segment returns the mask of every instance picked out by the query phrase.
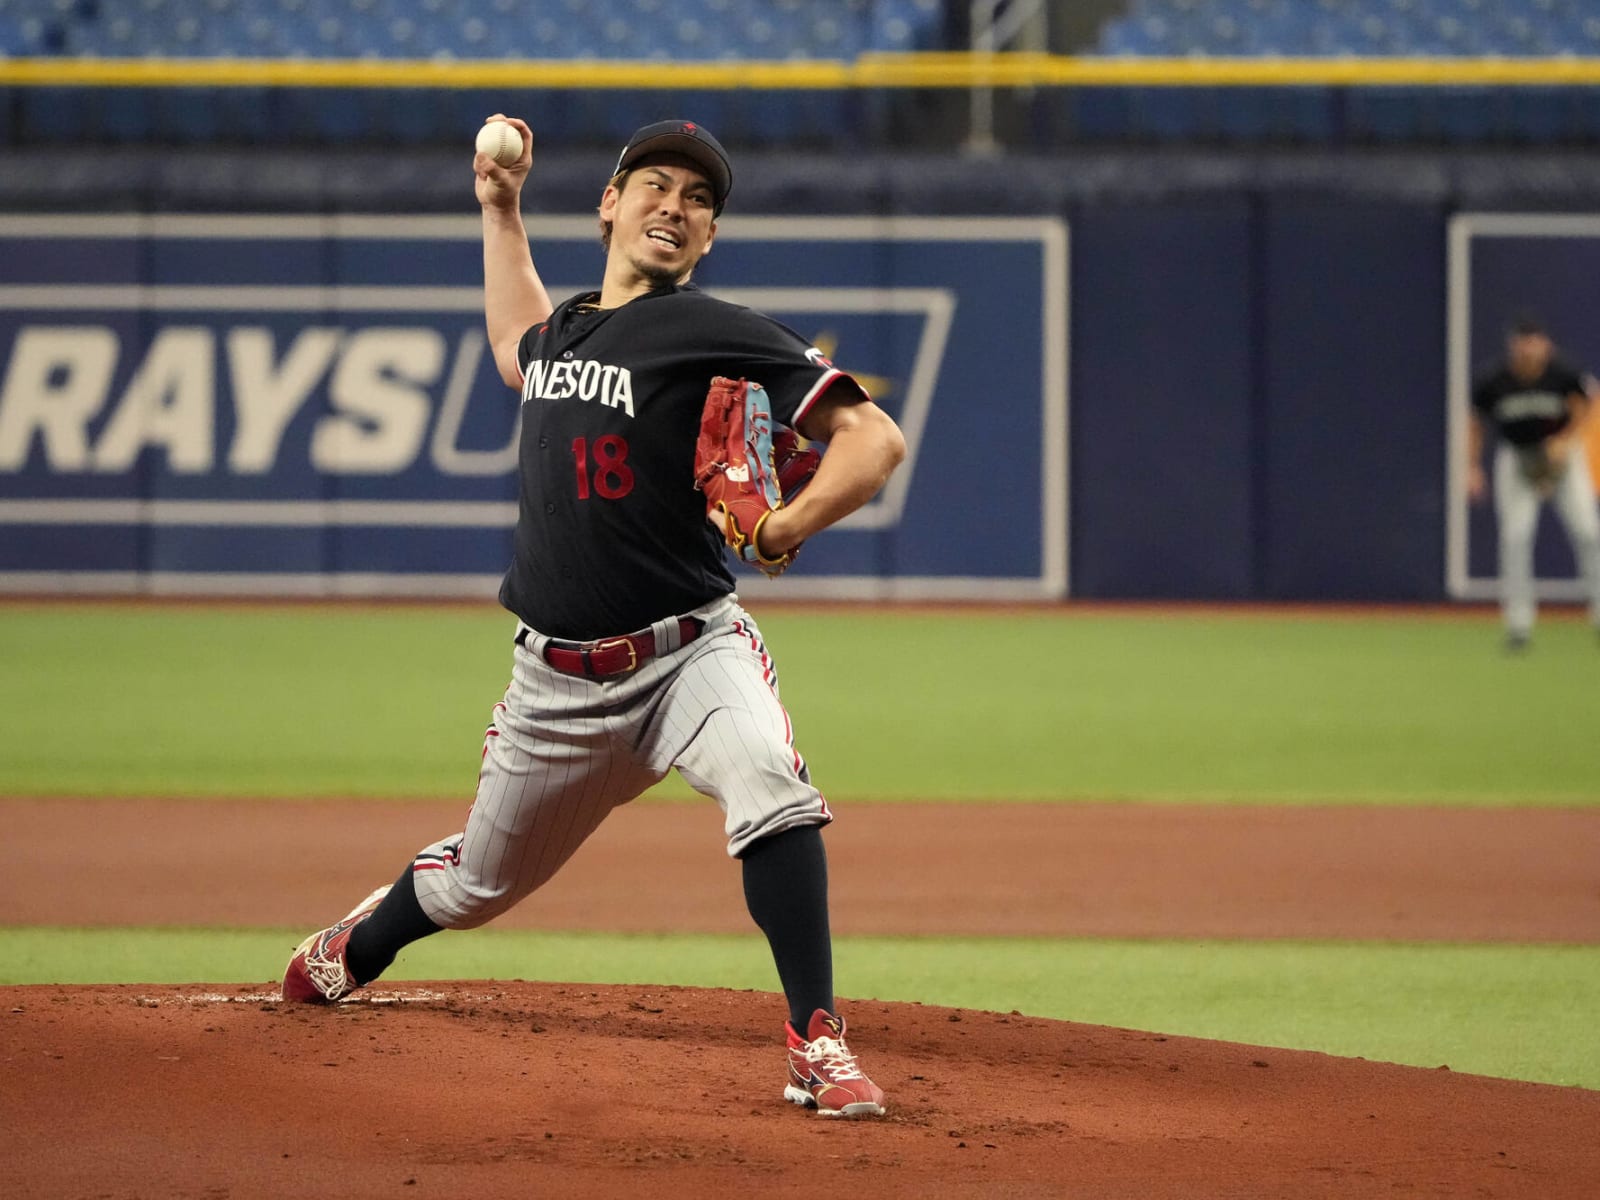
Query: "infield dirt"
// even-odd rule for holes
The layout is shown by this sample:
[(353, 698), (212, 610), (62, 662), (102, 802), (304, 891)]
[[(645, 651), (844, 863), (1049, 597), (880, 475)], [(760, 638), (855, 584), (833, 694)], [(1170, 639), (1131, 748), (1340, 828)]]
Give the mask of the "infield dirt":
[[(1600, 1193), (1600, 1092), (1000, 1014), (858, 1000), (847, 1004), (852, 1044), (891, 1100), (887, 1119), (825, 1122), (782, 1101), (783, 1056), (770, 995), (689, 989), (459, 982), (370, 989), (334, 1009), (285, 1006), (267, 980), (247, 986), (41, 986), (0, 988), (0, 1122), (6, 1150), (8, 1197), (621, 1197), (650, 1195), (944, 1197), (1518, 1197), (1580, 1200)], [(1378, 938), (1600, 942), (1600, 901), (1591, 866), (1600, 812), (886, 805), (853, 807), (830, 833), (837, 929), (850, 932)], [(323, 925), (464, 815), (461, 805), (0, 800), (16, 854), (0, 882), (0, 920), (7, 924)], [(512, 927), (720, 930), (745, 927), (736, 869), (720, 859), (716, 811), (708, 806), (645, 805), (614, 817), (554, 884), (503, 922)]]

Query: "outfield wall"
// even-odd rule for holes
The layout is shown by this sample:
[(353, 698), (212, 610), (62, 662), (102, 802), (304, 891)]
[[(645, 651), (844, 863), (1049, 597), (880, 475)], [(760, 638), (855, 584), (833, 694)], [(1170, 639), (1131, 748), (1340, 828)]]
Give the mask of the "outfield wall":
[[(796, 595), (1407, 600), (1486, 596), (1493, 577), (1493, 522), (1465, 508), (1450, 462), (1469, 364), (1492, 352), (1507, 314), (1541, 307), (1575, 356), (1600, 365), (1600, 326), (1586, 322), (1600, 232), (1587, 225), (1497, 225), (1466, 213), (1600, 210), (1595, 165), (1574, 157), (1179, 153), (974, 160), (741, 156), (735, 200), (701, 281), (775, 312), (867, 377), (912, 434), (916, 454), (898, 487), (848, 528), (818, 539), (783, 587)], [(488, 594), (504, 557), (511, 495), (508, 419), (475, 347), (478, 276), (470, 173), (460, 155), (124, 152), (93, 160), (54, 151), (0, 154), (0, 374), (0, 589)], [(541, 158), (527, 204), (537, 252), (557, 291), (584, 287), (600, 270), (588, 217), (608, 165), (598, 154)], [(1569, 554), (1554, 525), (1540, 533), (1548, 595), (1571, 595)], [(305, 371), (294, 397), (240, 384), (247, 363), (286, 386), (292, 360)]]

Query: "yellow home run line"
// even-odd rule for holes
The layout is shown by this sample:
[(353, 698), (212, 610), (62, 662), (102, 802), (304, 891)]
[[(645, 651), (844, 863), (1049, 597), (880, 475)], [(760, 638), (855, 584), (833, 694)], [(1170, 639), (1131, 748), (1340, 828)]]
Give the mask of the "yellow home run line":
[(809, 60), (714, 62), (391, 60), (172, 58), (28, 58), (0, 59), (0, 86), (400, 87), (554, 89), (800, 89), (1141, 86), (1567, 86), (1600, 84), (1600, 57), (1502, 58), (1105, 58), (1026, 54), (923, 53), (863, 56), (853, 61)]

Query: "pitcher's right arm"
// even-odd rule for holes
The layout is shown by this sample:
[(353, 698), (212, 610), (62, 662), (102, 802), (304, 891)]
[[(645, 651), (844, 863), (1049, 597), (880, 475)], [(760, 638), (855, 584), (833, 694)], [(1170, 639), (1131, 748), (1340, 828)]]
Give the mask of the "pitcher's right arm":
[(475, 190), (482, 209), (485, 294), (484, 303), (487, 336), (500, 376), (508, 386), (520, 388), (523, 380), (517, 358), (517, 345), (526, 330), (548, 318), (554, 307), (534, 265), (520, 211), (520, 193), (531, 166), (532, 132), (524, 121), (497, 114), (489, 120), (505, 120), (523, 136), (523, 152), (517, 163), (505, 168), (481, 151), (474, 156)]

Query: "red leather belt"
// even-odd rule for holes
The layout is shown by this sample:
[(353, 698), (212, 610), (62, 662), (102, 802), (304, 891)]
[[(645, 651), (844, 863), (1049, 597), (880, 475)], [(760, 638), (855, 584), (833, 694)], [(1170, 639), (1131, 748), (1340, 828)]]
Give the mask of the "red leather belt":
[[(598, 679), (628, 674), (656, 655), (658, 650), (653, 632), (647, 629), (640, 632), (589, 642), (548, 641), (543, 650), (543, 657), (550, 666), (561, 672), (577, 676)], [(700, 622), (691, 618), (679, 618), (680, 644), (687, 645), (699, 636), (703, 628)], [(524, 628), (517, 633), (516, 644), (525, 646), (529, 631)]]

